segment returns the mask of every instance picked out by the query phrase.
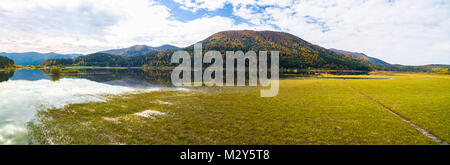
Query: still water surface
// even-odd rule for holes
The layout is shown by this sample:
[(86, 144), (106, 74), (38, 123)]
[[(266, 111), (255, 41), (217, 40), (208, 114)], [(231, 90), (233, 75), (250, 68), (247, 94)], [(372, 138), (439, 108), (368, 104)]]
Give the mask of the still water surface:
[(33, 120), (36, 111), (51, 107), (61, 108), (68, 104), (95, 101), (105, 101), (104, 94), (117, 94), (141, 91), (152, 91), (167, 88), (172, 88), (170, 84), (170, 73), (161, 71), (146, 71), (135, 69), (120, 70), (114, 69), (87, 69), (81, 70), (82, 74), (66, 77), (60, 77), (50, 76), (43, 71), (37, 70), (22, 70), (6, 72), (0, 72), (0, 144), (28, 144), (27, 131), (27, 123)]
[[(141, 91), (151, 91), (163, 89), (174, 89), (170, 81), (171, 71), (154, 70), (146, 71), (138, 69), (80, 69), (81, 73), (73, 76), (49, 76), (45, 70), (36, 70), (0, 71), (0, 144), (28, 144), (27, 129), (27, 123), (33, 120), (37, 111), (53, 107), (60, 108), (72, 103), (81, 103), (93, 101), (106, 101), (102, 95), (109, 94), (117, 94)], [(305, 72), (301, 73), (280, 75), (280, 78), (308, 77), (317, 74), (312, 72)]]

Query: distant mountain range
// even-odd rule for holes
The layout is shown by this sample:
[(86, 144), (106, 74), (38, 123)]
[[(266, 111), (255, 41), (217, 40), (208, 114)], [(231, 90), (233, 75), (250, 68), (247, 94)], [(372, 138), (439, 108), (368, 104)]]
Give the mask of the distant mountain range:
[(26, 53), (0, 53), (0, 57), (1, 56), (7, 57), (13, 60), (16, 64), (23, 65), (37, 65), (46, 60), (51, 59), (70, 59), (75, 57), (82, 56), (82, 54), (66, 54), (48, 53), (28, 52), (24, 52)]
[[(69, 54), (47, 53), (32, 52), (16, 53), (8, 53), (2, 52), (0, 55), (1, 56), (7, 57), (13, 60), (16, 64), (23, 65), (39, 65), (41, 62), (52, 59), (74, 59), (72, 58), (83, 56), (83, 54)], [(121, 56), (126, 57), (138, 56), (165, 50), (178, 49), (178, 47), (171, 45), (166, 44), (158, 47), (153, 47), (145, 45), (136, 45), (128, 48), (118, 49), (106, 50), (98, 53), (104, 53)]]
[(384, 66), (388, 66), (392, 65), (382, 60), (372, 57), (370, 57), (363, 53), (353, 52), (331, 48), (330, 50), (336, 53), (346, 54), (347, 55), (361, 59), (366, 60), (372, 63), (372, 64)]
[[(226, 51), (234, 51), (241, 50), (245, 52), (252, 50), (257, 51), (261, 50), (269, 51), (276, 50), (280, 52), (280, 68), (287, 68), (299, 69), (318, 68), (348, 70), (371, 70), (371, 64), (367, 61), (347, 55), (334, 52), (324, 48), (305, 41), (298, 37), (291, 34), (282, 32), (266, 31), (241, 30), (239, 31), (227, 31), (216, 33), (202, 41), (203, 45), (203, 53), (212, 50), (220, 50), (224, 56)], [(149, 66), (172, 66), (177, 65), (170, 62), (171, 56), (175, 50), (185, 50), (191, 53), (193, 52), (193, 45), (183, 48), (177, 48), (173, 46), (151, 47), (143, 45), (136, 45), (129, 48), (103, 51), (69, 60), (67, 59), (57, 60), (53, 60), (42, 63), (42, 65), (72, 65), (95, 66), (112, 66), (133, 67), (146, 65)]]
[[(448, 65), (438, 66), (412, 66), (392, 65), (382, 60), (359, 53), (335, 49), (327, 49), (317, 45), (312, 44), (298, 37), (288, 33), (283, 32), (265, 31), (239, 30), (237, 31), (225, 31), (216, 33), (201, 41), (204, 53), (210, 50), (218, 50), (225, 56), (225, 51), (236, 51), (240, 50), (246, 52), (251, 50), (256, 51), (271, 51), (275, 50), (280, 52), (280, 68), (287, 69), (320, 69), (343, 70), (361, 70), (365, 71), (376, 70), (407, 71), (428, 71), (448, 67)], [(50, 58), (48, 54), (43, 54), (44, 57), (39, 57), (38, 60), (47, 59), (52, 59), (41, 62), (42, 66), (60, 65), (67, 66), (71, 65), (80, 66), (106, 66), (113, 67), (168, 66), (177, 66), (170, 61), (173, 53), (178, 50), (184, 50), (192, 54), (194, 45), (183, 48), (179, 48), (171, 45), (165, 45), (157, 47), (153, 47), (144, 45), (135, 45), (128, 48), (107, 50), (83, 56), (79, 55), (68, 55), (62, 56), (54, 54)], [(18, 55), (10, 53), (5, 53), (19, 64), (23, 65), (27, 59), (20, 59), (17, 62), (17, 57), (23, 57), (26, 55)], [(30, 52), (37, 56), (41, 56), (41, 54)], [(37, 64), (37, 62), (25, 64)], [(33, 57), (29, 57), (31, 61)]]
[(135, 45), (131, 47), (128, 48), (118, 49), (107, 50), (98, 52), (96, 53), (104, 53), (121, 56), (127, 57), (138, 56), (156, 52), (164, 50), (167, 50), (178, 49), (178, 47), (171, 45), (166, 44), (158, 47), (153, 47), (145, 45)]

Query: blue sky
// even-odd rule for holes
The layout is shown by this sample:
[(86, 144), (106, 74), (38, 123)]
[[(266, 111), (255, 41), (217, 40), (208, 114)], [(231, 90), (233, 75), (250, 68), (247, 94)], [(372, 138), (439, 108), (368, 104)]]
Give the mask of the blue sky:
[(363, 53), (393, 63), (418, 65), (436, 63), (450, 64), (450, 15), (450, 2), (446, 0), (287, 0), (133, 0), (126, 1), (120, 0), (20, 0), (0, 0), (0, 52), (24, 52), (29, 51), (71, 53), (90, 53), (107, 49), (128, 47), (135, 44), (144, 44), (155, 46), (166, 44), (171, 44), (182, 47), (192, 44), (220, 31), (249, 29), (254, 30), (270, 30), (288, 32), (312, 43), (327, 48), (334, 48)]
[(180, 9), (183, 5), (172, 0), (161, 0), (157, 2), (159, 2), (169, 8), (170, 8), (171, 17), (177, 20), (184, 22), (192, 21), (193, 20), (208, 16), (216, 16), (227, 17), (231, 18), (235, 20), (237, 24), (242, 23), (248, 23), (247, 21), (239, 17), (234, 16), (232, 12), (233, 12), (233, 6), (230, 4), (226, 4), (221, 8), (214, 11), (210, 11), (207, 9), (202, 8), (194, 12), (189, 10), (184, 9)]

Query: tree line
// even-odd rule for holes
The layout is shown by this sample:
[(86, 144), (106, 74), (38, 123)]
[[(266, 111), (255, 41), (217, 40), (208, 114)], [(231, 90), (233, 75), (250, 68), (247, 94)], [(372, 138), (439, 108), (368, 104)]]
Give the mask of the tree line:
[(0, 68), (8, 68), (14, 66), (15, 62), (11, 59), (7, 57), (1, 56), (0, 57)]

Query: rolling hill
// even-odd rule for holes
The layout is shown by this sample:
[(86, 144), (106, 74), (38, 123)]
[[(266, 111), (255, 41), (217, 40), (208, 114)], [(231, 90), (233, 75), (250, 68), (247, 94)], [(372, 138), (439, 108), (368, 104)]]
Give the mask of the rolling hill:
[(118, 49), (107, 50), (98, 52), (99, 53), (105, 53), (110, 54), (127, 57), (138, 56), (156, 52), (164, 50), (167, 50), (178, 49), (178, 47), (171, 45), (166, 44), (158, 47), (153, 47), (145, 45), (135, 45), (128, 48)]
[(372, 64), (384, 66), (389, 66), (392, 65), (384, 61), (373, 57), (367, 56), (367, 55), (363, 53), (353, 52), (341, 50), (336, 49), (332, 48), (328, 50), (330, 50), (336, 53), (346, 54), (347, 55), (361, 59), (366, 60), (372, 63)]
[(82, 54), (66, 54), (48, 53), (28, 52), (24, 52), (26, 53), (0, 53), (0, 57), (1, 56), (7, 57), (13, 60), (16, 64), (23, 65), (37, 65), (46, 60), (51, 59), (70, 59), (75, 57), (82, 56)]
[[(337, 53), (316, 45), (310, 43), (298, 37), (288, 33), (282, 32), (264, 31), (240, 30), (238, 31), (225, 31), (217, 33), (209, 37), (202, 41), (204, 52), (211, 50), (218, 50), (222, 52), (222, 54), (226, 51), (234, 51), (241, 50), (245, 52), (250, 50), (257, 51), (272, 51), (272, 50), (280, 52), (280, 68), (287, 68), (303, 69), (312, 68), (340, 69), (363, 70), (370, 70), (371, 68), (370, 63), (360, 59), (346, 55)], [(192, 52), (193, 46), (190, 46), (185, 49)]]

